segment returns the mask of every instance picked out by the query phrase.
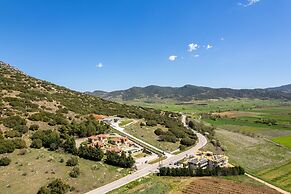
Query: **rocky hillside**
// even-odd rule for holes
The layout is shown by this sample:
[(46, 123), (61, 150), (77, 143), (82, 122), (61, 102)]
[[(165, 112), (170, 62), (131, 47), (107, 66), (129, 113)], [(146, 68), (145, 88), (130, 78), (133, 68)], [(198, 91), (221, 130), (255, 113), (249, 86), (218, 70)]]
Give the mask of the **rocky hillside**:
[(125, 90), (109, 92), (95, 91), (97, 92), (87, 93), (89, 94), (101, 97), (105, 99), (116, 100), (116, 101), (123, 100), (121, 101), (137, 100), (141, 99), (146, 100), (162, 100), (166, 99), (168, 100), (185, 101), (209, 99), (230, 98), (241, 98), (264, 99), (274, 99), (291, 100), (291, 93), (287, 93), (285, 90), (291, 88), (286, 86), (286, 87), (263, 89), (242, 89), (220, 88), (216, 89), (207, 87), (202, 87), (191, 85), (186, 85), (182, 87), (165, 87), (155, 86), (139, 87), (135, 87)]
[[(173, 114), (161, 112), (153, 109), (148, 109), (111, 102), (97, 97), (81, 93), (44, 81), (31, 77), (7, 64), (0, 62), (0, 131), (5, 132), (6, 136), (12, 137), (15, 135), (7, 134), (12, 128), (23, 128), (15, 131), (27, 131), (26, 128), (36, 125), (41, 129), (57, 129), (62, 126), (67, 126), (73, 123), (79, 123), (85, 120), (90, 114), (115, 115), (123, 117), (136, 118), (145, 118), (145, 120), (154, 120), (158, 123), (164, 124), (166, 122), (176, 122), (177, 125), (181, 125), (179, 121), (173, 118)], [(90, 133), (86, 134), (82, 134), (82, 136), (90, 135)], [(22, 136), (18, 132), (17, 136)]]

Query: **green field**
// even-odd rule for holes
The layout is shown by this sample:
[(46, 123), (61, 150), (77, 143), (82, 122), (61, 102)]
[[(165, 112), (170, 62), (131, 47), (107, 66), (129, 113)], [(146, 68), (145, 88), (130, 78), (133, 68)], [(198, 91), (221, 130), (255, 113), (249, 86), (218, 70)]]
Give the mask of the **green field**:
[(126, 101), (125, 103), (127, 104), (158, 109), (161, 110), (176, 112), (193, 113), (209, 112), (228, 111), (237, 110), (235, 111), (241, 110), (245, 111), (260, 107), (271, 107), (285, 105), (290, 105), (291, 102), (285, 102), (278, 100), (270, 100), (248, 99), (220, 99), (218, 100), (199, 100), (188, 102), (183, 103), (170, 101), (152, 102), (142, 101)]
[(268, 170), (260, 171), (262, 172), (258, 173), (259, 177), (280, 187), (290, 192), (291, 190), (291, 168), (291, 162), (288, 162), (287, 164)]
[(273, 140), (273, 141), (282, 145), (288, 148), (291, 148), (291, 136), (282, 136), (284, 137), (279, 137), (271, 139)]
[(138, 123), (135, 123), (126, 127), (125, 130), (128, 133), (150, 144), (162, 150), (170, 152), (174, 151), (178, 149), (180, 145), (180, 143), (179, 141), (175, 143), (160, 141), (159, 142), (159, 137), (154, 133), (155, 129), (160, 128), (164, 130), (168, 130), (164, 127), (159, 125), (155, 127), (144, 126), (142, 127), (140, 126), (140, 122), (136, 122)]
[[(73, 155), (61, 153), (51, 152), (44, 149), (28, 149), (28, 152), (24, 155), (19, 155), (19, 150), (15, 150), (14, 153), (6, 154), (12, 161), (10, 165), (5, 167), (0, 167), (0, 186), (1, 190), (0, 193), (27, 194), (36, 193), (40, 187), (45, 185), (53, 179), (56, 178), (60, 178), (71, 186), (75, 187), (74, 193), (84, 193), (118, 179), (128, 174), (128, 170), (107, 165), (102, 162), (97, 162), (81, 159), (79, 157), (79, 166), (81, 173), (79, 177), (74, 179), (69, 176), (69, 172), (71, 171), (71, 167), (66, 166), (65, 162)], [(60, 162), (61, 158), (65, 159), (63, 163)]]

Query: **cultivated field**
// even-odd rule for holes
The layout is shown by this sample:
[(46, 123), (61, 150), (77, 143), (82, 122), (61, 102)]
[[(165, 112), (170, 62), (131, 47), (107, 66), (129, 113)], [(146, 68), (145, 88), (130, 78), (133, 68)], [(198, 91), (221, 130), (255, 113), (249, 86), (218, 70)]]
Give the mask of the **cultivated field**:
[[(18, 155), (19, 150), (17, 150), (7, 156), (12, 159), (11, 165), (4, 167), (0, 167), (0, 186), (1, 190), (0, 193), (27, 194), (36, 193), (40, 187), (45, 185), (51, 180), (55, 178), (60, 178), (71, 186), (75, 187), (74, 193), (83, 193), (118, 179), (128, 174), (128, 170), (122, 169), (107, 165), (101, 162), (97, 162), (81, 159), (79, 158), (79, 166), (81, 173), (79, 177), (74, 179), (69, 176), (69, 173), (73, 167), (66, 166), (66, 162), (72, 155), (67, 154), (52, 152), (42, 149), (28, 149), (28, 152), (24, 155)], [(60, 163), (61, 159), (64, 159), (64, 163)]]
[(291, 192), (291, 169), (291, 162), (288, 162), (287, 164), (277, 167), (273, 168), (269, 170), (265, 170), (258, 173), (258, 174), (261, 178), (273, 183), (274, 184), (290, 192)]
[(272, 140), (277, 143), (278, 143), (288, 148), (291, 148), (291, 136), (284, 136), (280, 137), (274, 138)]
[(247, 193), (275, 194), (277, 192), (259, 183), (255, 182), (251, 179), (245, 176), (229, 177), (211, 177), (204, 177), (200, 178), (196, 177), (159, 177), (155, 175), (143, 178), (128, 184), (110, 193), (111, 194), (119, 194), (124, 193), (133, 194), (137, 193), (142, 194), (149, 194), (153, 193), (158, 194), (167, 194), (165, 193), (174, 194), (180, 194), (211, 193), (222, 193), (220, 194), (229, 193), (239, 193), (243, 194)]
[(140, 106), (158, 109), (168, 111), (177, 112), (194, 113), (198, 113), (205, 112), (203, 113), (213, 112), (234, 111), (238, 111), (240, 110), (245, 111), (261, 107), (271, 107), (278, 106), (286, 104), (290, 106), (291, 102), (285, 102), (278, 100), (269, 100), (249, 99), (221, 99), (217, 100), (198, 100), (190, 102), (186, 102), (162, 101), (158, 102), (136, 101), (126, 101), (125, 103), (127, 104)]

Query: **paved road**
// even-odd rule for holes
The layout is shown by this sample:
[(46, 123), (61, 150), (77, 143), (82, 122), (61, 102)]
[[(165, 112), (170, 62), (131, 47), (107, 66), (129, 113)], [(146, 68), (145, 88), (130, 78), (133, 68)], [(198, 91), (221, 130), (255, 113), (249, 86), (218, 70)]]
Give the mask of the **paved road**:
[[(143, 169), (137, 171), (127, 176), (115, 181), (96, 189), (89, 192), (87, 193), (90, 194), (101, 194), (109, 192), (120, 187), (140, 178), (157, 171), (159, 167), (159, 163), (155, 163), (157, 164), (150, 164), (146, 165)], [(192, 148), (186, 151), (176, 155), (172, 155), (164, 160), (163, 159), (162, 164), (166, 166), (170, 164), (170, 163), (174, 163), (181, 160), (187, 156), (185, 155), (189, 155), (192, 154), (197, 151), (201, 148), (205, 146), (207, 144), (207, 140), (202, 134), (194, 132), (197, 134), (198, 139), (198, 143)], [(186, 125), (185, 120), (186, 120), (184, 115), (182, 118), (182, 122)]]

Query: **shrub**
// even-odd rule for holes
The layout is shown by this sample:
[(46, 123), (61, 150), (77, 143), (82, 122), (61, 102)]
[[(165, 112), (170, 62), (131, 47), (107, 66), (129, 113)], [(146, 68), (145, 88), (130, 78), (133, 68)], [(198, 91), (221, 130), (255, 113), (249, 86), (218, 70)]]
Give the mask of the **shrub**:
[(10, 163), (11, 161), (12, 160), (7, 157), (2, 157), (0, 160), (0, 166), (8, 166)]
[(156, 126), (157, 125), (157, 121), (153, 120), (150, 120), (146, 122), (147, 126)]
[(42, 144), (42, 140), (40, 139), (34, 139), (31, 144), (30, 147), (33, 148), (40, 149), (43, 145)]
[(21, 125), (14, 127), (15, 130), (22, 134), (27, 133), (29, 129), (28, 128), (26, 125)]
[(22, 125), (26, 125), (26, 120), (17, 115), (18, 116), (11, 116), (4, 119), (3, 120), (3, 125), (9, 128), (15, 128), (17, 126)]
[(159, 136), (165, 133), (164, 132), (162, 129), (158, 128), (153, 132), (158, 136)]
[(11, 141), (13, 142), (15, 149), (20, 149), (27, 148), (26, 142), (22, 139), (18, 138), (19, 139), (12, 139)]
[(35, 124), (32, 124), (29, 128), (29, 130), (36, 131), (39, 129), (39, 125)]
[(7, 130), (9, 131), (5, 131), (5, 137), (9, 138), (22, 137), (22, 134), (19, 132), (15, 130)]
[(78, 167), (74, 167), (70, 173), (69, 172), (69, 176), (73, 178), (77, 178), (80, 174), (80, 169)]
[(177, 139), (174, 135), (160, 135), (159, 137), (161, 141), (163, 141), (175, 143), (178, 141), (178, 137)]
[(78, 158), (77, 157), (73, 157), (69, 159), (68, 159), (66, 163), (66, 166), (74, 166), (78, 165)]
[(1, 139), (0, 142), (0, 154), (7, 153), (11, 153), (15, 150), (15, 146), (12, 140)]
[(38, 194), (64, 194), (68, 192), (69, 192), (71, 187), (65, 183), (63, 183), (61, 179), (55, 179), (46, 186), (41, 187), (37, 193)]

